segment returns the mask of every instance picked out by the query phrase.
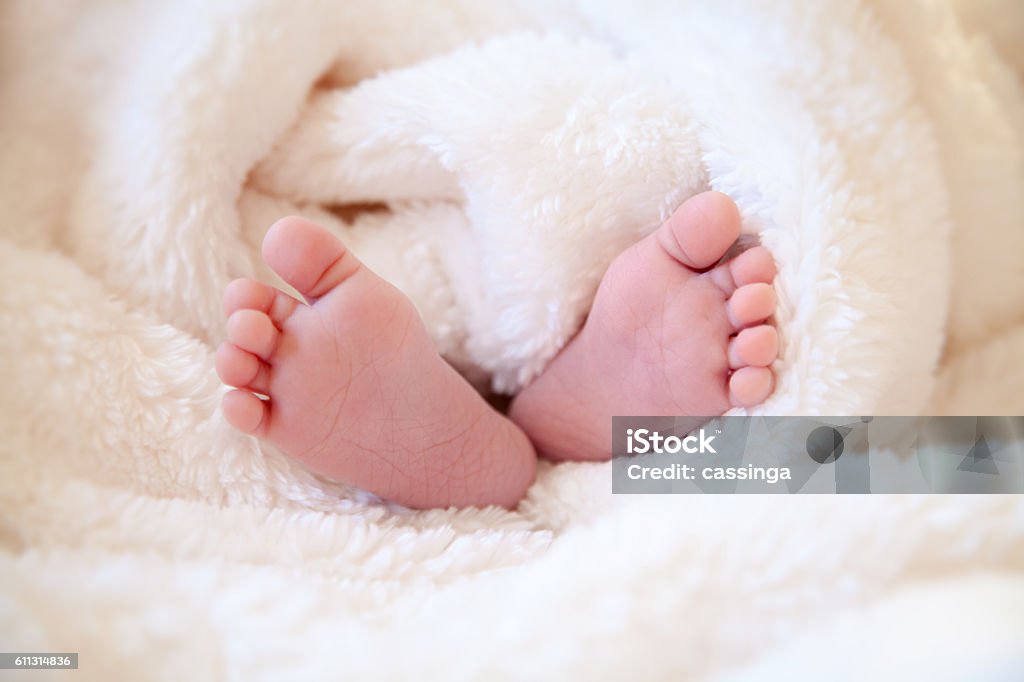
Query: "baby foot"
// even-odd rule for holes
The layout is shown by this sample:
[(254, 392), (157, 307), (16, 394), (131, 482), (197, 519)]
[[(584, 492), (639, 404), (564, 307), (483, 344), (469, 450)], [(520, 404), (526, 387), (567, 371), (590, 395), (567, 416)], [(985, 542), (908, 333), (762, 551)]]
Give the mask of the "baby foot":
[(225, 291), (228, 339), (217, 351), (217, 371), (224, 382), (239, 389), (224, 395), (222, 413), (235, 428), (268, 440), (318, 474), (349, 483), (409, 507), (483, 506), (493, 504), (514, 507), (534, 479), (535, 455), (523, 432), (495, 411), (437, 354), (413, 304), (403, 294), (365, 267), (328, 231), (308, 221), (292, 217), (278, 221), (265, 236), (262, 251), (267, 264), (311, 303), (302, 303), (280, 291), (251, 280), (237, 280)]
[(768, 397), (774, 385), (771, 365), (778, 353), (777, 330), (764, 323), (775, 312), (776, 298), (771, 283), (775, 274), (774, 260), (762, 246), (749, 249), (727, 263), (715, 266), (739, 236), (740, 220), (735, 204), (723, 194), (708, 191), (689, 200), (655, 232), (620, 255), (605, 274), (584, 327), (534, 382), (525, 388), (514, 401), (509, 415), (530, 437), (539, 453), (554, 459), (607, 459), (611, 452), (611, 416), (620, 415), (718, 416), (734, 406), (754, 406)]

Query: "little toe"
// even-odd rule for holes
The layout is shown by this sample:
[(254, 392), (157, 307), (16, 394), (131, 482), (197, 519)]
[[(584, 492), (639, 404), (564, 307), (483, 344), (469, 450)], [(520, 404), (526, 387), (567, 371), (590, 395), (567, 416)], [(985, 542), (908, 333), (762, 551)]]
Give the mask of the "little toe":
[(271, 306), (275, 296), (275, 291), (272, 287), (254, 280), (242, 278), (234, 280), (226, 287), (223, 297), (223, 307), (225, 316), (229, 316), (238, 310), (251, 309), (267, 312)]
[(718, 262), (736, 240), (740, 232), (740, 216), (737, 208), (729, 197), (719, 192), (703, 192), (684, 202), (656, 233), (658, 241), (664, 250), (677, 261), (692, 269), (701, 270), (709, 268)]
[(269, 371), (267, 366), (256, 356), (230, 343), (225, 342), (220, 345), (216, 351), (215, 362), (218, 375), (225, 384), (239, 388), (247, 388), (265, 395), (269, 387)]
[(227, 335), (230, 342), (242, 350), (257, 356), (265, 361), (269, 360), (277, 345), (280, 333), (266, 313), (250, 309), (243, 309), (235, 312), (227, 320)]
[(773, 388), (774, 378), (773, 373), (767, 367), (745, 367), (735, 371), (730, 378), (729, 385), (730, 399), (733, 405), (740, 407), (751, 407), (762, 402), (770, 395)]
[(769, 325), (762, 325), (741, 330), (730, 343), (728, 353), (730, 368), (735, 369), (748, 366), (763, 367), (769, 366), (776, 358), (778, 353), (778, 335), (776, 329)]
[(281, 278), (308, 299), (319, 298), (357, 272), (360, 266), (358, 259), (333, 235), (324, 228), (310, 221), (294, 216), (281, 219), (271, 226), (263, 241), (262, 252), (265, 261)]
[(268, 407), (267, 401), (262, 400), (249, 391), (233, 390), (224, 395), (221, 406), (222, 412), (229, 423), (235, 428), (244, 433), (258, 435), (264, 431)]
[(756, 246), (745, 251), (732, 260), (728, 266), (735, 286), (739, 287), (755, 283), (770, 283), (774, 280), (776, 273), (775, 261), (769, 251), (761, 246)]
[(737, 288), (730, 298), (727, 305), (728, 315), (733, 326), (737, 329), (741, 329), (763, 321), (770, 317), (774, 314), (777, 302), (775, 291), (771, 285), (764, 283), (754, 283)]

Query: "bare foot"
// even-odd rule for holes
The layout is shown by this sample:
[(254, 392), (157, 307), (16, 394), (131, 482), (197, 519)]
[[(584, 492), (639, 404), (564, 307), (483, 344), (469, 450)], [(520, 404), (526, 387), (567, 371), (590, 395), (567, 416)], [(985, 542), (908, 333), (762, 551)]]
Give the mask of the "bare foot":
[(415, 308), (403, 294), (365, 267), (326, 230), (308, 221), (293, 217), (277, 221), (263, 240), (263, 257), (272, 269), (311, 302), (307, 305), (267, 285), (250, 280), (236, 280), (224, 294), (229, 339), (217, 351), (217, 370), (224, 383), (240, 388), (225, 395), (222, 410), (228, 421), (239, 430), (267, 439), (315, 472), (362, 488), (409, 507), (516, 505), (535, 477), (535, 453), (522, 431), (494, 410), (436, 353)]
[(540, 454), (555, 459), (608, 459), (611, 452), (611, 416), (616, 415), (718, 416), (733, 406), (754, 406), (769, 396), (775, 380), (769, 367), (779, 351), (776, 329), (764, 323), (775, 312), (776, 298), (771, 283), (775, 274), (774, 262), (764, 247), (751, 248), (726, 264), (715, 266), (739, 236), (740, 220), (735, 204), (723, 194), (708, 191), (689, 200), (655, 232), (620, 255), (605, 274), (584, 327), (534, 382), (525, 388), (512, 403), (510, 416), (530, 437)]

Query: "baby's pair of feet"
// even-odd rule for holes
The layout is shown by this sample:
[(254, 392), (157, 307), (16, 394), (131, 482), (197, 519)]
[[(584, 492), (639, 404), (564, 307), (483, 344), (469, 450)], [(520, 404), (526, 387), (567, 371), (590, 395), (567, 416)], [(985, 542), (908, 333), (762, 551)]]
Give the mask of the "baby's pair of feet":
[(308, 304), (254, 280), (235, 280), (223, 295), (229, 340), (217, 350), (217, 371), (224, 382), (237, 388), (224, 397), (222, 412), (234, 428), (270, 441), (313, 471), (411, 507), (516, 505), (534, 479), (537, 454), (554, 459), (607, 459), (611, 453), (611, 415), (720, 415), (733, 406), (751, 406), (766, 399), (774, 386), (770, 367), (778, 352), (777, 331), (765, 323), (775, 310), (774, 261), (762, 246), (749, 249), (727, 263), (718, 264), (739, 236), (740, 220), (734, 203), (722, 194), (708, 191), (689, 200), (659, 229), (621, 254), (605, 274), (584, 327), (537, 379), (515, 397), (507, 417), (495, 411), (438, 355), (411, 300), (366, 267), (325, 229), (298, 217), (275, 222), (264, 239), (262, 253), (269, 266), (307, 299)]

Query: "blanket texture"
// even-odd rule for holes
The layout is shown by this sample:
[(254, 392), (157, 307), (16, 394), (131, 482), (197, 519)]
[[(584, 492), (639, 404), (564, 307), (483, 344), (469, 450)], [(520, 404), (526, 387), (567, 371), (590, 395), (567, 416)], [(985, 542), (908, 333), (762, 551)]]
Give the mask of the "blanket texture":
[(735, 198), (745, 225), (778, 260), (781, 346), (776, 394), (756, 411), (771, 414), (1024, 414), (1024, 196), (1024, 99), (1019, 78), (1024, 10), (1012, 0), (971, 3), (881, 0), (674, 2), (285, 1), (11, 0), (0, 5), (0, 361), (0, 649), (80, 652), (84, 679), (576, 678), (804, 679), (840, 672), (848, 679), (1006, 679), (1024, 667), (1024, 503), (1015, 497), (703, 498), (611, 497), (607, 464), (545, 466), (521, 509), (406, 512), (311, 475), (268, 446), (230, 430), (216, 409), (224, 390), (213, 372), (212, 349), (224, 334), (219, 295), (239, 275), (274, 279), (258, 260), (258, 243), (275, 218), (298, 213), (323, 223), (416, 303), (439, 350), (483, 388), (512, 393), (535, 376), (579, 327), (604, 268), (619, 251), (651, 230), (688, 196), (712, 187)]

